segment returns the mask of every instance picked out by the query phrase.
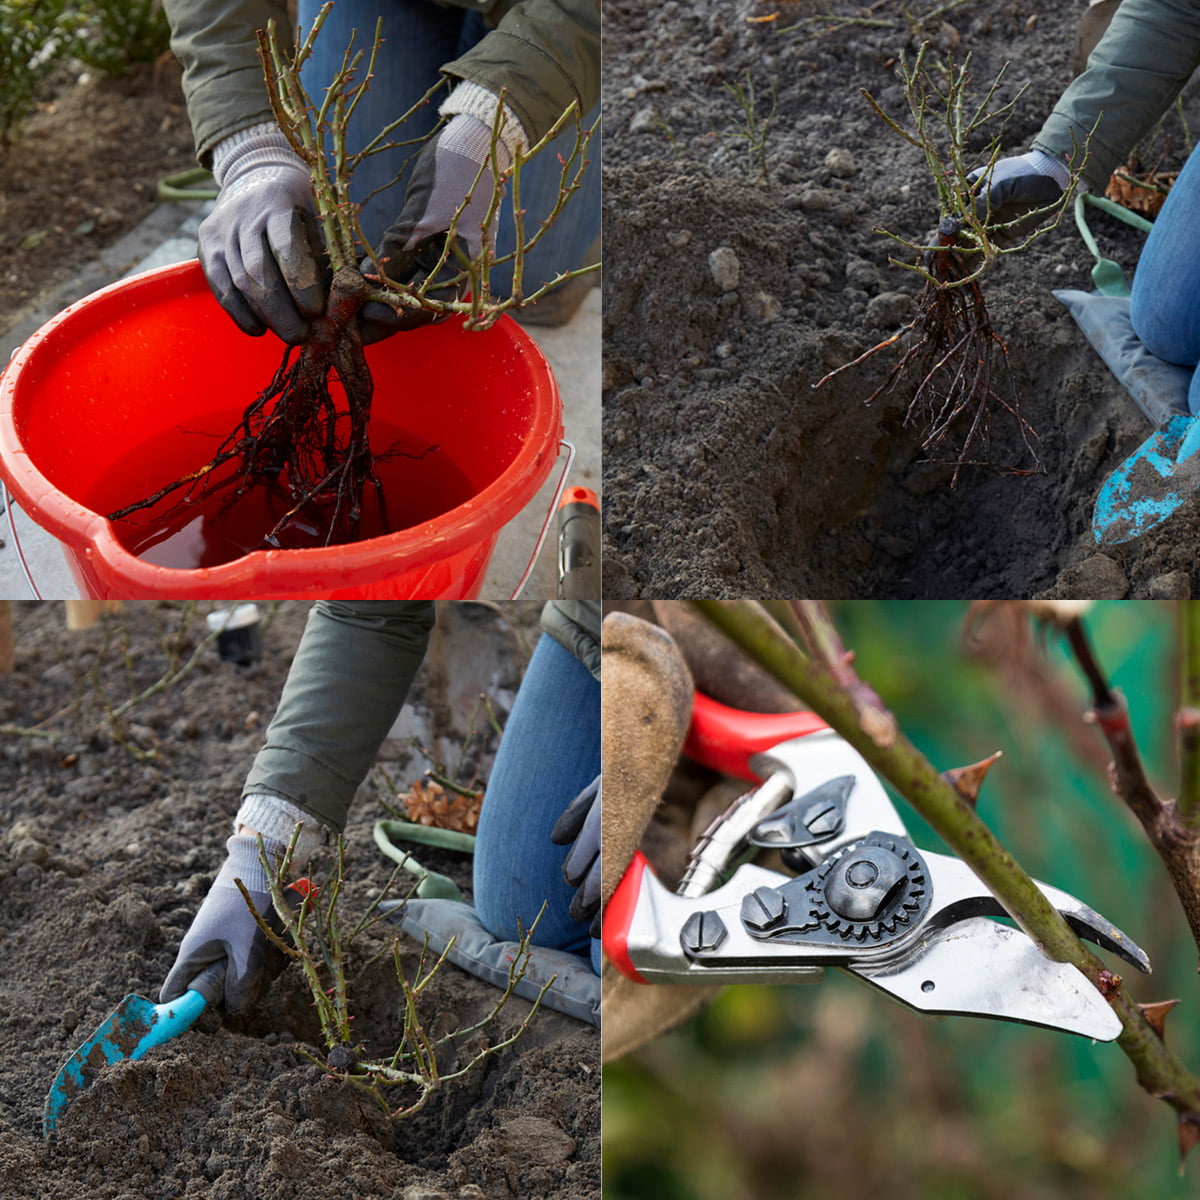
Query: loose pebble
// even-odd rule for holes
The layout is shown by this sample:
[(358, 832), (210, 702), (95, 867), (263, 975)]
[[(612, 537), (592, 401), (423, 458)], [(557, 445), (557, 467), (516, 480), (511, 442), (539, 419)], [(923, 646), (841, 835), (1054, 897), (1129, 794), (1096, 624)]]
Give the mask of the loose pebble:
[(775, 296), (764, 291), (758, 291), (749, 298), (748, 307), (751, 316), (756, 320), (763, 323), (770, 323), (779, 319), (783, 311), (781, 301)]
[(841, 148), (834, 148), (827, 153), (823, 164), (833, 175), (844, 178), (854, 175), (859, 171), (855, 157), (851, 151)]
[(740, 262), (735, 251), (731, 247), (723, 246), (712, 251), (708, 257), (708, 267), (712, 280), (721, 291), (728, 293), (737, 289), (740, 279)]
[(1106, 555), (1097, 553), (1090, 556), (1076, 566), (1065, 571), (1059, 580), (1059, 591), (1066, 596), (1093, 599), (1123, 599), (1128, 593), (1129, 583), (1124, 571), (1116, 561)]
[(629, 132), (635, 134), (649, 131), (655, 128), (658, 120), (656, 109), (651, 105), (647, 105), (639, 110), (630, 121)]
[(39, 841), (31, 837), (23, 837), (12, 845), (11, 854), (13, 861), (19, 864), (41, 864), (47, 859), (49, 852), (47, 847)]
[(1176, 570), (1154, 577), (1148, 584), (1147, 592), (1149, 599), (1192, 599), (1192, 588), (1190, 576), (1186, 571)]
[(806, 211), (815, 212), (824, 211), (828, 209), (835, 203), (836, 197), (834, 193), (828, 190), (820, 188), (809, 188), (800, 193), (798, 199), (800, 207)]
[(912, 297), (906, 293), (894, 292), (884, 292), (872, 298), (867, 304), (865, 318), (867, 327), (873, 329), (892, 329), (905, 323), (912, 318), (915, 305)]

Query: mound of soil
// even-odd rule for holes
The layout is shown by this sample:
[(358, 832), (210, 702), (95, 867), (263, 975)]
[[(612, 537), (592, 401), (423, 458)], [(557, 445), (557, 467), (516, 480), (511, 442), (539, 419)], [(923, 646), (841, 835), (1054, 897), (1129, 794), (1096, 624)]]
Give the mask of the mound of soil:
[[(0, 1075), (0, 1196), (36, 1200), (167, 1200), (171, 1198), (282, 1200), (350, 1196), (365, 1200), (599, 1196), (599, 1038), (595, 1029), (543, 1009), (525, 1035), (461, 1081), (445, 1085), (417, 1117), (393, 1125), (373, 1103), (302, 1056), (319, 1045), (311, 999), (295, 967), (285, 970), (253, 1013), (241, 1019), (207, 1012), (196, 1027), (137, 1062), (111, 1065), (70, 1106), (52, 1143), (41, 1140), (41, 1106), (60, 1064), (129, 991), (153, 998), (220, 861), (242, 780), (274, 708), (308, 605), (279, 605), (265, 634), (265, 659), (245, 672), (221, 662), (210, 648), (180, 684), (142, 702), (115, 728), (105, 712), (158, 677), (166, 660), (161, 630), (179, 629), (179, 609), (147, 602), (125, 605), (121, 620), (77, 634), (65, 631), (62, 606), (49, 602), (16, 607), (17, 672), (0, 682), (1, 774), (4, 821), (0, 917), (5, 930), (5, 966), (0, 978), (2, 1023), (12, 1036)], [(375, 1053), (397, 1043), (400, 1008), (389, 961), (390, 933), (375, 929), (353, 967), (358, 1036)], [(462, 1028), (487, 1015), (499, 993), (447, 964), (431, 985), (424, 1013), (434, 1036)], [(360, 795), (348, 829), (346, 912), (361, 913), (390, 873), (369, 836), (379, 805)], [(494, 1026), (441, 1055), (442, 1072), (515, 1029), (530, 1007), (514, 998)], [(380, 761), (398, 785), (419, 777), (426, 764), (407, 741), (387, 741)], [(435, 727), (439, 683), (427, 662), (410, 700), (417, 729)], [(468, 861), (426, 850), (421, 861), (470, 885)], [(179, 644), (185, 658), (203, 632), (195, 622)], [(532, 636), (539, 606), (522, 606), (521, 621)], [(51, 736), (14, 735), (10, 727), (36, 728)], [(409, 970), (418, 948), (401, 941)], [(480, 767), (495, 747), (479, 741)]]
[[(1025, 89), (1004, 137), (1007, 150), (1023, 151), (1071, 76), (1077, 8), (1011, 0), (940, 6), (945, 15), (914, 30), (890, 7), (795, 2), (725, 6), (674, 0), (652, 8), (618, 0), (606, 5), (605, 219), (606, 255), (604, 440), (606, 596), (765, 595), (988, 597), (1020, 595), (1190, 597), (1197, 578), (1193, 543), (1200, 517), (1194, 504), (1142, 540), (1098, 554), (1090, 528), (1094, 499), (1103, 480), (1152, 430), (1050, 292), (1053, 287), (1091, 288), (1090, 259), (1069, 218), (1031, 249), (1002, 261), (982, 282), (993, 324), (1008, 346), (1021, 411), (1037, 433), (1044, 473), (1022, 478), (1005, 472), (1030, 464), (1016, 421), (994, 422), (988, 458), (997, 470), (966, 468), (952, 489), (953, 467), (926, 461), (918, 428), (904, 422), (911, 384), (865, 405), (895, 360), (883, 353), (814, 391), (814, 383), (911, 320), (919, 278), (887, 261), (897, 247), (877, 229), (922, 242), (936, 222), (936, 204), (922, 157), (882, 123), (859, 93), (864, 87), (894, 116), (906, 112), (895, 63), (928, 39), (960, 60), (968, 50), (978, 94), (1010, 62), (997, 104)], [(767, 177), (758, 168), (734, 91), (747, 95), (752, 84), (760, 118), (778, 101), (766, 138)], [(1131, 269), (1141, 238), (1106, 218), (1093, 224), (1106, 252)], [(852, 18), (853, 24), (807, 23), (819, 11)], [(1194, 86), (1184, 96), (1189, 113), (1199, 106)], [(1172, 155), (1183, 160), (1183, 138), (1176, 135)]]

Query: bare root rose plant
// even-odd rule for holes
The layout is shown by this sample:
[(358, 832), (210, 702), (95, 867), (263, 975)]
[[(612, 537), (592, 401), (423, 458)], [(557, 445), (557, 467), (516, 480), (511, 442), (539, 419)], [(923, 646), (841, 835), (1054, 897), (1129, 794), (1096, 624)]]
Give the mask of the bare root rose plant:
[[(400, 313), (419, 311), (436, 318), (460, 317), (469, 331), (485, 330), (505, 313), (536, 302), (554, 287), (595, 267), (566, 272), (530, 288), (525, 283), (525, 262), (582, 184), (595, 127), (584, 128), (578, 104), (573, 104), (535, 145), (518, 147), (508, 168), (500, 169), (497, 153), (506, 107), (498, 103), (488, 161), (482, 167), (437, 250), (422, 255), (418, 277), (404, 284), (388, 279), (380, 255), (363, 234), (350, 184), (363, 161), (385, 151), (419, 146), (421, 139), (402, 141), (404, 123), (433, 99), (442, 82), (359, 150), (350, 150), (347, 141), (348, 122), (371, 82), (382, 43), (379, 26), (369, 50), (347, 47), (341, 67), (317, 105), (306, 91), (300, 75), (333, 5), (326, 3), (291, 53), (282, 48), (274, 24), (259, 33), (260, 52), (275, 118), (292, 147), (308, 167), (331, 276), (327, 307), (300, 348), (286, 347), (274, 379), (246, 408), (240, 421), (204, 466), (108, 516), (116, 522), (177, 494), (182, 502), (193, 502), (223, 491), (232, 505), (252, 487), (287, 485), (291, 504), (264, 538), (264, 546), (279, 546), (281, 535), (308, 511), (307, 523), (321, 528), (325, 544), (355, 539), (368, 494), (385, 514), (383, 491), (367, 436), (374, 386), (358, 330), (358, 313), (369, 302), (384, 304)], [(527, 228), (521, 202), (521, 173), (563, 130), (575, 133), (571, 151), (559, 156), (559, 189), (554, 207), (533, 229)], [(458, 222), (477, 189), (491, 190), (484, 226), (490, 228), (506, 190), (511, 191), (517, 248), (499, 257), (485, 235), (479, 255), (467, 257)], [(500, 265), (512, 266), (511, 294), (501, 299), (491, 292), (491, 273)], [(363, 273), (358, 265), (365, 260), (375, 269)]]
[[(1003, 103), (998, 100), (1007, 71), (1004, 67), (979, 100), (971, 99), (970, 55), (960, 64), (936, 61), (925, 42), (911, 65), (901, 57), (899, 70), (911, 123), (907, 127), (885, 112), (869, 92), (862, 93), (875, 112), (895, 134), (920, 152), (935, 192), (940, 218), (934, 244), (922, 244), (882, 229), (876, 231), (908, 250), (916, 260), (891, 258), (892, 264), (916, 273), (923, 281), (914, 317), (893, 334), (819, 380), (816, 387), (894, 347), (899, 355), (882, 384), (867, 397), (868, 405), (905, 382), (911, 385), (904, 423), (920, 429), (921, 445), (930, 461), (952, 464), (951, 487), (956, 485), (964, 466), (978, 466), (1013, 474), (1041, 473), (1038, 435), (1024, 415), (1009, 368), (1008, 347), (991, 322), (981, 286), (982, 276), (1004, 256), (1021, 252), (1059, 223), (1075, 180), (1086, 165), (1086, 154), (1078, 155), (1072, 182), (1061, 200), (1010, 221), (996, 221), (992, 212), (978, 210), (979, 179), (987, 179), (1002, 153), (1003, 131), (1025, 88)], [(991, 426), (1001, 418), (1014, 425), (1025, 455), (1020, 462), (997, 464), (990, 456)]]

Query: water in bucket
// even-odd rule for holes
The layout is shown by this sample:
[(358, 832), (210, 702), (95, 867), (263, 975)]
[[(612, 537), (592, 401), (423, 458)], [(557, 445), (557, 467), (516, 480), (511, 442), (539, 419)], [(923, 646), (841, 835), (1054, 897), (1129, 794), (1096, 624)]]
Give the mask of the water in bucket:
[[(215, 566), (271, 545), (286, 549), (304, 549), (368, 539), (422, 524), (456, 508), (474, 493), (470, 482), (441, 445), (430, 443), (375, 417), (371, 420), (370, 433), (382, 495), (369, 485), (364, 491), (362, 518), (354, 525), (343, 514), (330, 534), (334, 503), (314, 500), (298, 511), (271, 543), (266, 540), (296, 504), (285, 480), (257, 483), (239, 496), (234, 494), (237, 458), (213, 472), (207, 487), (179, 488), (153, 506), (114, 521), (114, 531), (122, 546), (142, 561), (181, 570)], [(99, 512), (120, 510), (204, 465), (224, 434), (238, 426), (240, 409), (205, 419), (205, 432), (166, 430), (126, 452), (100, 477), (87, 500)], [(214, 487), (229, 479), (228, 487)]]
[[(467, 599), (478, 596), (499, 532), (532, 498), (550, 474), (563, 432), (561, 403), (550, 369), (529, 336), (508, 317), (484, 333), (468, 332), (455, 320), (432, 325), (367, 347), (377, 386), (371, 416), (417, 436), (416, 451), (437, 444), (441, 452), (402, 472), (416, 503), (432, 499), (443, 514), (423, 521), (419, 507), (408, 512), (411, 528), (356, 542), (291, 552), (254, 552), (216, 566), (176, 569), (133, 557), (104, 516), (138, 500), (208, 462), (254, 396), (279, 366), (279, 344), (242, 335), (214, 299), (195, 260), (142, 274), (109, 286), (61, 313), (30, 338), (0, 376), (0, 469), (24, 511), (62, 544), (81, 593), (94, 598), (247, 598)], [(470, 481), (468, 489), (450, 481), (456, 471)]]

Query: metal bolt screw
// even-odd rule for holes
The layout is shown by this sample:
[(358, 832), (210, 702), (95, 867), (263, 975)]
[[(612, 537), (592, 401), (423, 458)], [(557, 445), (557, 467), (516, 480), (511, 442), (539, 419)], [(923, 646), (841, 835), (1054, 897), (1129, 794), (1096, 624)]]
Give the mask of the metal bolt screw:
[(855, 776), (848, 775), (835, 778), (794, 799), (773, 815), (760, 821), (749, 835), (752, 844), (770, 847), (793, 847), (827, 839), (840, 832), (845, 824), (845, 805), (855, 785)]
[(741, 918), (744, 925), (750, 930), (764, 933), (781, 924), (787, 916), (787, 905), (786, 900), (779, 890), (771, 887), (760, 887), (743, 898), (741, 909)]
[(847, 854), (835, 867), (825, 885), (825, 898), (831, 910), (839, 916), (854, 921), (871, 921), (879, 918), (893, 905), (904, 890), (907, 878), (906, 864), (894, 853), (879, 846), (864, 846)]
[(879, 872), (878, 867), (872, 862), (864, 860), (852, 864), (846, 871), (846, 881), (855, 888), (862, 888), (870, 886), (878, 878)]
[(728, 932), (720, 916), (715, 911), (702, 911), (691, 914), (683, 926), (680, 937), (683, 950), (691, 956), (715, 951), (728, 936)]
[(814, 804), (805, 812), (802, 821), (811, 836), (819, 838), (829, 837), (839, 832), (844, 823), (844, 810), (838, 803), (819, 802)]

